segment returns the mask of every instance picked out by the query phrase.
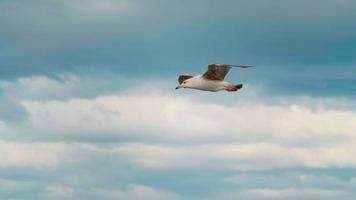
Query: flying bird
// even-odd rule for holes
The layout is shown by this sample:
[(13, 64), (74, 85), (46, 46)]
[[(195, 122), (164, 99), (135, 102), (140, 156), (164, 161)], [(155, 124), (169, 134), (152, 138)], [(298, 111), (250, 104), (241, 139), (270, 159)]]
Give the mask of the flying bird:
[(224, 79), (227, 74), (232, 67), (248, 68), (253, 66), (246, 65), (242, 65), (220, 64), (208, 64), (208, 70), (204, 74), (198, 75), (180, 75), (178, 79), (179, 85), (175, 89), (184, 88), (188, 88), (214, 92), (218, 91), (223, 90), (230, 92), (236, 91), (242, 88), (243, 84), (235, 84), (229, 83), (224, 81)]

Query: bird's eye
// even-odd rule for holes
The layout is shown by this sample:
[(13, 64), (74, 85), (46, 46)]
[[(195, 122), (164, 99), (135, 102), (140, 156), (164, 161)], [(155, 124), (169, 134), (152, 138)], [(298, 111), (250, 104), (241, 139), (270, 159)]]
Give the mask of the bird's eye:
[(184, 81), (183, 84), (186, 84), (186, 81)]

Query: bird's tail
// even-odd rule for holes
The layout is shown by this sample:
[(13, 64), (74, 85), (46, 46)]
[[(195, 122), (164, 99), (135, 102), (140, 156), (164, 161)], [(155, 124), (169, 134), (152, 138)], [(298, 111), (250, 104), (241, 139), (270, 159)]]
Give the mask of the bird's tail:
[(229, 92), (233, 92), (238, 90), (242, 88), (243, 86), (243, 84), (238, 84), (236, 85), (232, 85), (228, 86), (226, 90)]

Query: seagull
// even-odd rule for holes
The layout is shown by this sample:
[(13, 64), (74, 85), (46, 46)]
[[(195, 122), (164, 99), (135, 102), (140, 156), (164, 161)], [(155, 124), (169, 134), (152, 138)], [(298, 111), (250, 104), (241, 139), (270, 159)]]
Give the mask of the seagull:
[(232, 84), (224, 81), (224, 79), (227, 74), (232, 67), (248, 68), (253, 66), (246, 65), (242, 65), (220, 64), (208, 64), (208, 70), (204, 74), (198, 75), (180, 75), (178, 79), (179, 85), (174, 89), (184, 88), (188, 88), (214, 92), (222, 90), (225, 90), (229, 92), (233, 92), (238, 90), (242, 88), (243, 84)]

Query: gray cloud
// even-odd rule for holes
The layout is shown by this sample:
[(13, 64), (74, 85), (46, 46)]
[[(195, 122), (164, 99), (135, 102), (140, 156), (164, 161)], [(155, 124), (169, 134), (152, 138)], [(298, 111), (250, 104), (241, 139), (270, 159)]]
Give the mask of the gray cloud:
[[(189, 63), (193, 65), (205, 65), (209, 62), (242, 61), (274, 69), (289, 71), (296, 65), (300, 69), (318, 68), (324, 70), (325, 65), (337, 65), (345, 68), (354, 65), (353, 52), (355, 29), (352, 25), (356, 19), (354, 8), (354, 2), (346, 0), (338, 1), (276, 1), (268, 2), (256, 0), (252, 1), (233, 1), (227, 0), (223, 3), (214, 1), (189, 1), (169, 2), (157, 0), (148, 2), (139, 0), (131, 1), (88, 1), (84, 4), (80, 1), (16, 1), (3, 1), (0, 5), (1, 14), (0, 23), (1, 30), (0, 39), (5, 45), (7, 54), (4, 58), (3, 75), (12, 76), (31, 73), (54, 74), (59, 71), (97, 71), (98, 66), (103, 70), (114, 71), (118, 73), (139, 72), (144, 75), (152, 69), (166, 73), (168, 69), (175, 72), (174, 67), (183, 66)], [(19, 12), (12, 12), (15, 8)]]
[(4, 99), (0, 100), (0, 111), (1, 109), (0, 116), (0, 120), (9, 121), (20, 121), (26, 119), (27, 115), (27, 113), (25, 109), (24, 109), (22, 105), (18, 104), (18, 102), (15, 102)]

